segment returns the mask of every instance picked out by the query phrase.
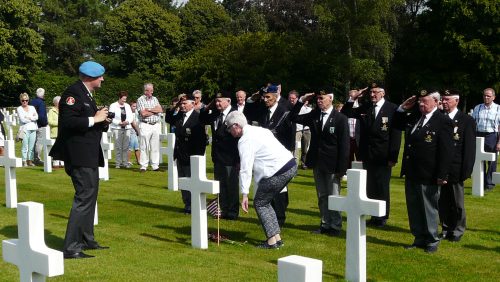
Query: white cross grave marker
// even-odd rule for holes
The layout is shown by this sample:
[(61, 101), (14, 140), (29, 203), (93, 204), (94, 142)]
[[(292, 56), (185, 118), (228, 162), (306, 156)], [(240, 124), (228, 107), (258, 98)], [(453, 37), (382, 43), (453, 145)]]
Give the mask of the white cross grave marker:
[(191, 172), (191, 177), (183, 177), (179, 178), (179, 186), (182, 190), (191, 191), (191, 227), (192, 247), (200, 249), (208, 249), (208, 243), (207, 219), (206, 198), (206, 194), (219, 194), (219, 181), (207, 180), (206, 175), (206, 160), (205, 156), (190, 156), (190, 160), (191, 164), (190, 168)]
[(163, 141), (168, 140), (167, 134), (165, 134), (161, 133), (160, 135), (159, 133), (159, 163), (163, 163), (163, 155), (167, 155), (168, 154), (168, 150), (167, 147), (162, 146)]
[(112, 153), (111, 153), (114, 148), (114, 144), (109, 142), (107, 131), (102, 133), (101, 143), (101, 147), (103, 151), (104, 159), (104, 167), (99, 167), (99, 179), (106, 181), (110, 180), (109, 179), (109, 169), (108, 160), (112, 158)]
[(366, 195), (366, 170), (354, 169), (347, 170), (347, 182), (348, 188), (347, 197), (335, 196), (329, 196), (328, 206), (330, 210), (346, 211), (347, 215), (346, 254), (346, 280), (351, 281), (366, 281), (366, 227), (365, 216), (370, 215), (379, 217), (385, 215), (386, 211), (386, 205), (384, 201), (368, 199)]
[(44, 168), (44, 172), (51, 173), (52, 171), (52, 157), (48, 156), (51, 149), (55, 142), (55, 140), (50, 138), (50, 128), (51, 127), (47, 126), (42, 128), (42, 133), (43, 139), (42, 137), (41, 143), (43, 146), (43, 150)]
[(5, 115), (5, 120), (4, 120), (7, 127), (8, 132), (8, 136), (6, 136), (6, 139), (9, 140), (14, 140), (14, 131), (13, 127), (14, 127), (17, 125), (16, 120), (13, 114), (10, 114), (9, 111), (6, 111), (4, 115)]
[(167, 136), (167, 148), (166, 148), (168, 159), (168, 189), (174, 191), (178, 191), (179, 188), (178, 183), (178, 174), (177, 165), (174, 159), (175, 141), (175, 134), (173, 133), (168, 133)]
[(485, 152), (484, 149), (484, 137), (476, 137), (476, 152), (475, 161), (472, 174), (472, 195), (483, 197), (484, 195), (484, 172), (485, 168), (484, 167), (485, 161), (495, 161), (495, 153)]
[(20, 272), (20, 281), (39, 282), (45, 281), (46, 276), (51, 277), (64, 274), (64, 261), (62, 252), (49, 248), (45, 245), (44, 234), (44, 220), (43, 205), (35, 202), (24, 202), (19, 204), (17, 217), (18, 225), (18, 239), (2, 240), (2, 251), (4, 261), (17, 265)]
[(4, 155), (0, 157), (0, 165), (3, 165), (5, 170), (6, 199), (6, 208), (17, 208), (17, 190), (16, 171), (16, 167), (22, 167), (22, 158), (15, 158), (15, 150), (14, 141), (10, 140), (4, 140), (4, 146), (5, 150)]

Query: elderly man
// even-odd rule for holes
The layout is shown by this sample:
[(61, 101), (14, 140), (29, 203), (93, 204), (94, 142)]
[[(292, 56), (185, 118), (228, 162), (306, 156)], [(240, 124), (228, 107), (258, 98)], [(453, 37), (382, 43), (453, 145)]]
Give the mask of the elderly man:
[(151, 164), (152, 170), (155, 171), (159, 171), (159, 141), (160, 143), (159, 135), (161, 131), (160, 115), (163, 111), (161, 106), (157, 98), (153, 96), (154, 91), (154, 87), (152, 83), (146, 83), (144, 86), (144, 93), (137, 101), (137, 111), (139, 112), (140, 148), (140, 173), (146, 172), (148, 165)]
[(453, 130), (452, 121), (445, 115), (438, 110), (438, 103), (441, 95), (437, 92), (423, 90), (418, 98), (418, 111), (413, 108), (417, 103), (417, 97), (413, 96), (409, 98), (400, 105), (394, 117), (394, 126), (401, 130), (405, 129), (408, 124), (411, 128), (405, 139), (405, 150), (403, 164), (405, 172), (405, 188), (406, 200), (410, 229), (415, 238), (412, 244), (406, 247), (407, 249), (422, 248), (428, 253), (436, 252), (440, 241), (438, 234), (438, 202), (441, 186), (448, 183), (450, 167), (453, 154), (452, 134)]
[[(183, 95), (177, 104), (166, 113), (164, 120), (172, 126), (175, 126), (175, 134), (176, 138), (174, 152), (174, 158), (177, 162), (178, 176), (181, 177), (191, 177), (190, 162), (190, 156), (195, 155), (204, 155), (206, 147), (206, 135), (204, 126), (199, 119), (200, 113), (195, 110), (195, 98), (191, 95)], [(184, 204), (184, 208), (183, 212), (186, 214), (191, 214), (191, 196), (190, 191), (182, 190), (182, 199)]]
[[(349, 148), (349, 130), (347, 117), (333, 109), (333, 94), (328, 94), (322, 91), (316, 97), (316, 93), (308, 93), (301, 97), (294, 107), (290, 115), (292, 121), (309, 127), (311, 131), (311, 143), (306, 158), (306, 165), (313, 169), (313, 173), (315, 181), (321, 220), (319, 228), (311, 232), (315, 234), (324, 234), (330, 236), (339, 236), (342, 228), (342, 219), (340, 211), (328, 210), (328, 197), (332, 195), (340, 195), (340, 181), (342, 177), (346, 172), (348, 166)], [(308, 114), (299, 115), (300, 110), (306, 101), (309, 101), (315, 97), (319, 106)]]
[[(385, 89), (373, 83), (369, 93), (370, 102), (366, 102), (357, 107), (354, 107), (354, 102), (350, 100), (344, 106), (342, 110), (350, 116), (359, 121), (360, 133), (359, 153), (357, 155), (358, 159), (362, 161), (365, 169), (367, 170), (367, 196), (372, 199), (382, 200), (386, 202), (386, 215), (382, 217), (372, 217), (368, 224), (380, 227), (385, 226), (389, 217), (390, 209), (390, 191), (389, 191), (392, 168), (397, 163), (401, 144), (401, 131), (393, 127), (393, 116), (398, 106), (390, 102), (385, 99)], [(361, 91), (358, 91), (350, 97), (356, 102)]]
[(30, 104), (36, 109), (38, 116), (37, 125), (38, 127), (36, 135), (34, 162), (37, 165), (43, 164), (41, 153), (43, 146), (42, 141), (44, 137), (43, 134), (43, 128), (48, 125), (48, 121), (46, 105), (44, 100), (45, 90), (42, 88), (38, 88), (36, 91), (36, 98), (32, 99)]
[(355, 110), (361, 107), (365, 108), (372, 103), (365, 103), (366, 101), (361, 101), (368, 87), (360, 90), (354, 89), (349, 91), (349, 96), (348, 100), (345, 105), (350, 104), (348, 107), (342, 106), (340, 112), (348, 117), (350, 140), (349, 165), (349, 169), (351, 166), (353, 161), (360, 160), (359, 150), (360, 142), (360, 133), (361, 129), (360, 124), (360, 117)]
[(227, 128), (234, 138), (239, 138), (238, 143), (238, 149), (241, 162), (240, 173), (240, 184), (242, 196), (242, 201), (241, 205), (244, 212), (248, 212), (248, 197), (253, 172), (256, 192), (255, 191), (254, 206), (266, 235), (266, 240), (257, 246), (258, 248), (273, 249), (279, 248), (283, 246), (283, 242), (280, 235), (280, 227), (277, 216), (271, 205), (271, 201), (279, 194), (295, 175), (297, 170), (297, 166), (291, 152), (284, 147), (274, 136), (268, 129), (261, 128), (249, 125), (244, 115), (237, 111), (233, 111), (228, 116), (226, 120)]
[(246, 101), (246, 92), (242, 90), (240, 90), (236, 92), (236, 106), (238, 111), (244, 113)]
[(223, 219), (234, 220), (238, 218), (239, 212), (239, 201), (238, 182), (239, 162), (237, 140), (230, 135), (227, 131), (224, 122), (230, 112), (237, 111), (236, 107), (231, 106), (230, 93), (225, 92), (218, 93), (213, 101), (200, 111), (200, 122), (205, 125), (210, 125), (212, 134), (212, 160), (214, 164), (214, 178), (219, 181), (220, 188), (220, 192), (219, 196), (222, 213), (221, 215)]
[(76, 259), (94, 257), (83, 253), (83, 250), (104, 249), (108, 248), (99, 245), (94, 236), (94, 217), (99, 185), (99, 179), (98, 166), (104, 166), (104, 158), (100, 144), (102, 132), (106, 131), (111, 120), (107, 119), (108, 109), (104, 108), (99, 111), (93, 97), (92, 92), (100, 87), (105, 70), (103, 66), (95, 62), (88, 61), (79, 66), (80, 80), (67, 88), (61, 98), (59, 120), (59, 133), (50, 153), (54, 160), (64, 160), (66, 173), (71, 177), (75, 190), (75, 194), (64, 241), (64, 259)]
[(472, 117), (458, 110), (459, 99), (460, 95), (458, 91), (452, 90), (446, 90), (443, 95), (442, 100), (443, 109), (445, 113), (453, 121), (453, 137), (454, 153), (447, 183), (442, 186), (439, 201), (439, 212), (443, 230), (442, 237), (450, 241), (455, 242), (460, 241), (464, 233), (466, 226), (466, 218), (464, 202), (464, 181), (471, 176), (475, 160), (475, 136), (476, 124)]
[[(486, 88), (483, 92), (483, 99), (484, 103), (477, 105), (474, 109), (472, 114), (477, 126), (477, 131), (476, 136), (480, 137), (484, 137), (485, 141), (484, 146), (484, 150), (487, 152), (497, 153), (500, 149), (500, 106), (494, 102), (495, 98), (495, 91), (491, 88)], [(488, 191), (494, 188), (495, 185), (492, 181), (492, 176), (493, 172), (496, 172), (497, 163), (496, 156), (494, 161), (488, 162), (488, 166), (484, 175), (484, 189)]]

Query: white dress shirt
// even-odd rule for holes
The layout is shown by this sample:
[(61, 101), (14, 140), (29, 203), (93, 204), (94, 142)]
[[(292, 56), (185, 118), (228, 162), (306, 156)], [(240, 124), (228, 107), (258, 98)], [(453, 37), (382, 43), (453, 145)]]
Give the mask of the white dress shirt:
[(238, 147), (240, 158), (240, 188), (243, 195), (248, 195), (251, 184), (252, 175), (253, 173), (256, 190), (258, 189), (258, 183), (264, 178), (268, 178), (272, 176), (284, 166), (288, 162), (293, 159), (293, 155), (276, 139), (270, 130), (264, 128), (247, 125), (243, 127), (243, 133), (238, 143)]

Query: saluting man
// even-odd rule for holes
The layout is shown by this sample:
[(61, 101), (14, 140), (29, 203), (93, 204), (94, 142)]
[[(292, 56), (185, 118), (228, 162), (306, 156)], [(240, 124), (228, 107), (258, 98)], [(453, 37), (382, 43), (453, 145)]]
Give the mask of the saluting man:
[(412, 244), (405, 249), (422, 248), (428, 253), (436, 252), (440, 241), (438, 234), (438, 203), (441, 186), (448, 183), (450, 166), (453, 154), (452, 131), (452, 121), (445, 115), (438, 110), (438, 103), (441, 95), (436, 91), (429, 91), (422, 90), (418, 99), (418, 110), (414, 107), (417, 103), (417, 96), (411, 96), (398, 107), (394, 117), (394, 126), (403, 131), (409, 123), (411, 129), (405, 139), (405, 150), (403, 164), (405, 172), (405, 191), (410, 230), (415, 238)]
[(64, 160), (66, 173), (71, 177), (75, 191), (73, 203), (68, 222), (64, 244), (64, 259), (76, 259), (94, 257), (83, 252), (83, 250), (96, 249), (107, 249), (108, 247), (100, 246), (94, 237), (94, 219), (96, 202), (98, 194), (99, 182), (98, 166), (104, 166), (104, 158), (100, 144), (102, 132), (106, 131), (111, 120), (107, 118), (108, 108), (98, 109), (92, 92), (101, 87), (105, 70), (103, 66), (93, 61), (86, 61), (79, 68), (79, 80), (65, 90), (60, 100), (58, 124), (59, 123), (58, 135), (50, 153), (54, 160)]

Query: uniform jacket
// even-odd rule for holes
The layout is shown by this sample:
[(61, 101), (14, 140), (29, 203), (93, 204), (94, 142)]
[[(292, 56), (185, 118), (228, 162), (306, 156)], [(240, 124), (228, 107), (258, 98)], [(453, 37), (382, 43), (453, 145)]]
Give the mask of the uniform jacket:
[(268, 109), (266, 109), (260, 117), (259, 123), (262, 127), (267, 128), (272, 131), (274, 135), (280, 142), (284, 147), (291, 151), (295, 149), (295, 137), (296, 127), (290, 120), (289, 113), (290, 113), (286, 106), (279, 103), (276, 109), (268, 122), (266, 121)]
[(318, 169), (327, 173), (332, 173), (344, 175), (348, 167), (349, 157), (349, 143), (350, 141), (348, 124), (346, 116), (334, 110), (331, 113), (327, 118), (327, 120), (322, 130), (320, 121), (321, 111), (317, 108), (306, 114), (298, 115), (303, 104), (298, 100), (290, 114), (291, 121), (310, 127), (311, 135), (310, 147), (306, 156), (306, 166)]
[[(407, 178), (417, 183), (427, 185), (435, 185), (438, 179), (448, 180), (451, 162), (454, 151), (453, 149), (452, 134), (453, 129), (452, 122), (449, 118), (437, 109), (432, 115), (427, 123), (421, 128), (413, 133), (409, 132), (406, 136), (405, 145), (405, 150), (403, 162), (403, 169)], [(394, 127), (404, 130), (409, 123), (411, 130), (421, 117), (420, 112), (409, 113), (396, 111), (394, 118)]]
[(471, 176), (475, 160), (475, 152), (476, 148), (475, 141), (476, 123), (472, 117), (460, 111), (459, 110), (452, 121), (453, 125), (453, 141), (454, 153), (449, 173), (449, 177), (448, 181), (451, 183), (457, 183), (465, 180)]
[(176, 139), (174, 151), (174, 157), (179, 163), (179, 165), (186, 166), (190, 165), (190, 156), (195, 155), (199, 155), (203, 156), (205, 154), (207, 135), (206, 135), (204, 126), (199, 119), (200, 113), (194, 110), (186, 121), (184, 125), (183, 124), (184, 112), (178, 112), (175, 116), (173, 110), (166, 112), (165, 121), (175, 127), (175, 133)]
[(31, 102), (30, 104), (35, 108), (37, 112), (39, 117), (37, 121), (37, 124), (38, 128), (44, 127), (48, 125), (48, 120), (46, 106), (43, 98), (35, 97)]
[(387, 165), (389, 161), (396, 163), (398, 160), (401, 142), (401, 130), (394, 128), (393, 123), (394, 114), (398, 106), (386, 100), (380, 109), (376, 118), (374, 118), (373, 111), (373, 104), (367, 103), (355, 109), (352, 108), (353, 103), (349, 102), (344, 105), (343, 110), (350, 112), (353, 117), (359, 119), (360, 129), (360, 145), (359, 150), (360, 158), (363, 162), (367, 162), (371, 164), (383, 165)]
[(104, 166), (104, 159), (100, 143), (103, 131), (107, 131), (108, 127), (105, 122), (97, 123), (89, 128), (89, 117), (93, 117), (98, 110), (94, 99), (91, 97), (82, 81), (78, 81), (67, 88), (61, 97), (59, 106), (58, 135), (49, 155), (56, 160), (62, 160), (72, 166), (95, 168), (99, 166)]
[[(212, 149), (211, 153), (213, 162), (219, 164), (226, 166), (232, 166), (239, 165), (239, 155), (237, 146), (238, 144), (238, 139), (234, 138), (226, 129), (228, 128), (224, 122), (219, 128), (215, 129), (215, 123), (217, 122), (220, 115), (220, 110), (214, 110), (210, 113), (206, 108), (201, 110), (199, 119), (202, 124), (211, 126), (212, 138)], [(229, 112), (237, 111), (237, 106), (230, 106), (231, 108)]]

